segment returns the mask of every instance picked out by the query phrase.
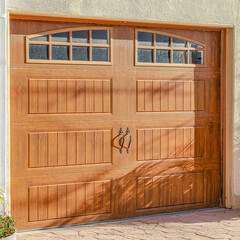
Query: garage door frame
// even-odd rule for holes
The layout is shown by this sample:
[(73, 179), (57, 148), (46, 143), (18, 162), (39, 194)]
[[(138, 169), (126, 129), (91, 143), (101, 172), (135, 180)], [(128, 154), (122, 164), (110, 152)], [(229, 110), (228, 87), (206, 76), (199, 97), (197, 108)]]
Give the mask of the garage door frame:
[[(23, 12), (18, 12), (10, 11), (10, 19), (40, 20), (45, 21), (58, 21), (99, 24), (105, 24), (118, 25), (142, 27), (176, 28), (202, 30), (221, 31), (221, 105), (221, 168), (221, 206), (231, 208), (232, 206), (233, 182), (232, 178), (233, 176), (233, 125), (232, 121), (233, 117), (233, 89), (233, 76), (234, 78), (233, 69), (233, 28), (228, 25), (199, 25), (195, 24), (189, 25), (170, 23), (169, 24), (157, 22), (139, 22), (132, 20), (131, 21), (127, 20), (99, 19), (89, 19), (85, 17), (84, 19), (73, 18), (64, 16), (65, 17), (54, 17), (43, 15), (39, 16), (28, 15)], [(10, 116), (9, 118), (8, 124), (10, 127)], [(10, 93), (8, 96), (8, 101), (10, 98)], [(10, 140), (10, 136), (8, 136), (8, 140)], [(10, 158), (9, 156), (8, 162), (10, 162)], [(10, 79), (8, 79), (9, 84)]]

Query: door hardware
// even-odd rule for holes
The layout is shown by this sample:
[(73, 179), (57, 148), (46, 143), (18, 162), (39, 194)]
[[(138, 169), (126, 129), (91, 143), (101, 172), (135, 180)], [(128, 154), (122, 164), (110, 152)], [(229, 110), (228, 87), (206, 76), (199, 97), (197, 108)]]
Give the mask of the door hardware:
[(122, 128), (120, 128), (118, 134), (119, 132), (119, 136), (121, 136), (122, 140), (121, 147), (119, 151), (121, 155), (122, 154), (122, 150), (124, 145), (124, 134), (122, 130)]
[(126, 152), (127, 150), (127, 155), (129, 153), (129, 149), (131, 144), (131, 136), (132, 138), (130, 131), (128, 127), (127, 128), (126, 133), (125, 134), (129, 136), (129, 141), (128, 146)]

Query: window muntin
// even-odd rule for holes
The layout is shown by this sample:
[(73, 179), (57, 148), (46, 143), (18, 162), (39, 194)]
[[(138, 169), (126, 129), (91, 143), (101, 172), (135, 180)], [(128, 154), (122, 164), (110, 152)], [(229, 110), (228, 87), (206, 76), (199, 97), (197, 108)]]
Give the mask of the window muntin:
[(156, 32), (151, 32), (148, 30), (136, 30), (135, 48), (136, 54), (136, 65), (182, 65), (180, 66), (189, 65), (195, 65), (200, 66), (205, 64), (204, 58), (205, 52), (205, 47), (199, 43), (195, 43), (190, 40), (164, 33)]
[(111, 28), (96, 28), (91, 28), (71, 29), (40, 34), (36, 35), (27, 36), (27, 43), (26, 47), (27, 53), (27, 62), (48, 63), (57, 63), (80, 64), (82, 63), (87, 64), (111, 64)]

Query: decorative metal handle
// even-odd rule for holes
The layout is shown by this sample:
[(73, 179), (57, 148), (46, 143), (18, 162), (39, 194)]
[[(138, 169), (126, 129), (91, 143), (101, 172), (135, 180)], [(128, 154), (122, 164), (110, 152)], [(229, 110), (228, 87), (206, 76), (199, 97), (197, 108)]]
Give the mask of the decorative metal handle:
[(129, 141), (128, 146), (126, 152), (127, 150), (127, 155), (129, 153), (129, 149), (131, 144), (131, 134), (129, 129), (127, 126), (126, 135), (130, 136), (129, 137)]
[(122, 130), (122, 128), (120, 128), (119, 132), (119, 136), (121, 136), (122, 140), (121, 147), (119, 151), (120, 151), (120, 154), (122, 154), (122, 150), (124, 145), (124, 134)]

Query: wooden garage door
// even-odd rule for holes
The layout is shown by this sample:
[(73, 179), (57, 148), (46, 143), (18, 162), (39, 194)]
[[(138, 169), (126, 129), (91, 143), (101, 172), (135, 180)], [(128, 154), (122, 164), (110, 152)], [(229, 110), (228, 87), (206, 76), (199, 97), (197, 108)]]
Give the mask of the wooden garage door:
[[(92, 26), (69, 23), (11, 20), (11, 87), (11, 205), (13, 215), (16, 219), (18, 230), (49, 227), (175, 211), (219, 206), (220, 162), (220, 32), (173, 29), (140, 29), (122, 26)], [(124, 134), (124, 143), (121, 150)]]

